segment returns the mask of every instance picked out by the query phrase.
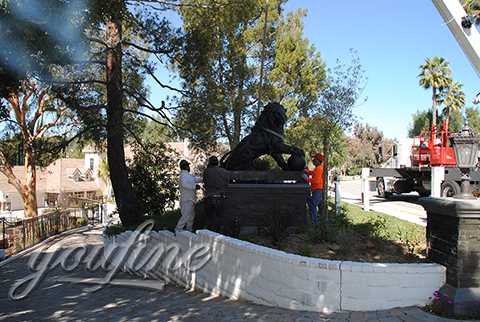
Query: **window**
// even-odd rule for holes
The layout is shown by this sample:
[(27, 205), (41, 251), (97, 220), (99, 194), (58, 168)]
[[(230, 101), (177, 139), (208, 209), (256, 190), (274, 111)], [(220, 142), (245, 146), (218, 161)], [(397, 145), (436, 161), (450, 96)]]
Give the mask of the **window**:
[(81, 181), (82, 179), (82, 175), (79, 169), (78, 168), (76, 169), (75, 170), (72, 175), (74, 181), (77, 182)]
[(92, 170), (93, 172), (94, 168), (94, 160), (95, 159), (91, 158), (89, 160), (89, 166), (90, 170)]
[(2, 205), (2, 210), (5, 211), (10, 211), (11, 209), (11, 202), (4, 202)]
[(81, 192), (75, 192), (74, 195), (75, 198), (84, 198), (85, 196), (83, 191)]
[(84, 176), (85, 181), (91, 181), (93, 180), (92, 176), (93, 176), (92, 170), (88, 169), (89, 170), (85, 171)]

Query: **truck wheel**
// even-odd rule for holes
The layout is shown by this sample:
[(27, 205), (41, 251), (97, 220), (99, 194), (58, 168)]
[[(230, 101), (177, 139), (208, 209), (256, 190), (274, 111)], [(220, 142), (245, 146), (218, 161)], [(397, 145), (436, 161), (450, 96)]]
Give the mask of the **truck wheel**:
[(391, 197), (391, 192), (386, 192), (385, 189), (385, 184), (383, 178), (378, 178), (377, 181), (377, 194), (379, 197), (389, 199), (387, 198)]
[(460, 186), (457, 182), (453, 181), (446, 181), (442, 183), (441, 188), (441, 197), (452, 197), (457, 194), (461, 192), (461, 190)]

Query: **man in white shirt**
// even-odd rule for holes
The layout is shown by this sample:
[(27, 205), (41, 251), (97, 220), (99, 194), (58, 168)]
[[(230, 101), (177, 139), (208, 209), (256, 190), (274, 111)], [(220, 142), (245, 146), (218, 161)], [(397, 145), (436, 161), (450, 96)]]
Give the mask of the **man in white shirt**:
[(192, 230), (195, 214), (194, 209), (196, 198), (196, 184), (202, 182), (202, 178), (194, 176), (190, 173), (190, 167), (188, 161), (184, 160), (180, 160), (180, 168), (181, 170), (179, 179), (180, 199), (181, 218), (179, 220), (176, 227), (176, 230), (184, 230), (186, 225), (186, 229), (190, 231)]

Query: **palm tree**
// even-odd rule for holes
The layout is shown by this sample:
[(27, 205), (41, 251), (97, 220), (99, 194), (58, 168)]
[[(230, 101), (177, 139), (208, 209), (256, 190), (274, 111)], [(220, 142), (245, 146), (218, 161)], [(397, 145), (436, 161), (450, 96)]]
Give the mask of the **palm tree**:
[(444, 58), (436, 56), (432, 58), (426, 58), (425, 63), (420, 66), (421, 73), (417, 76), (420, 78), (419, 85), (425, 89), (432, 89), (432, 130), (436, 127), (437, 119), (436, 114), (438, 102), (440, 98), (439, 95), (445, 87), (446, 88), (451, 82), (451, 71), (448, 62)]
[(448, 129), (449, 123), (450, 112), (454, 110), (458, 110), (464, 107), (465, 103), (465, 95), (462, 89), (463, 85), (457, 82), (452, 81), (450, 85), (446, 89), (443, 98), (442, 102), (444, 105), (443, 113), (446, 119), (446, 129)]

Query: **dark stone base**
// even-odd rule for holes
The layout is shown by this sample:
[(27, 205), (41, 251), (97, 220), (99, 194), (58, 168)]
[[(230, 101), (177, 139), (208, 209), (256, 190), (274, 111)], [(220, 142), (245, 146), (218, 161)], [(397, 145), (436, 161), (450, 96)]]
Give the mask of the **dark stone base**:
[(241, 227), (248, 226), (263, 226), (268, 219), (272, 214), (280, 216), (287, 216), (289, 220), (285, 221), (287, 226), (298, 226), (307, 224), (306, 201), (308, 190), (308, 184), (297, 183), (299, 184), (230, 184), (227, 190), (227, 197), (224, 210), (227, 217), (232, 218), (238, 218)]
[(449, 313), (454, 314), (458, 316), (463, 316), (471, 318), (480, 318), (480, 288), (458, 288), (445, 284), (440, 290), (442, 301), (442, 305), (446, 308)]
[[(309, 186), (302, 177), (302, 172), (296, 171), (232, 171), (232, 180), (227, 189), (223, 212), (229, 225), (230, 235), (235, 235), (239, 232), (255, 232), (269, 224), (274, 220), (279, 219), (282, 227), (295, 227), (307, 224), (306, 199), (309, 192)], [(207, 227), (209, 218), (204, 209), (203, 200), (196, 204), (194, 230)]]

